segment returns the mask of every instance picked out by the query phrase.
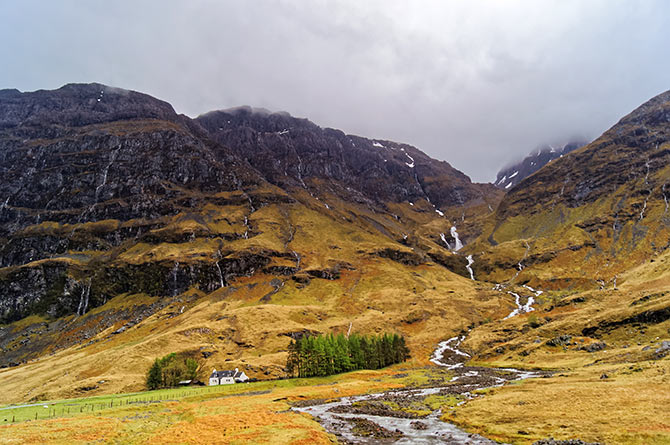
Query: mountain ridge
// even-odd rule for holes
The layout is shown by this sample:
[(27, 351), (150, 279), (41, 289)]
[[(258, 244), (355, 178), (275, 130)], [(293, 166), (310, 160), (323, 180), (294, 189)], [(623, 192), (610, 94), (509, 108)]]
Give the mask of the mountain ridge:
[(534, 150), (530, 154), (520, 161), (504, 168), (499, 171), (494, 182), (495, 186), (501, 189), (506, 190), (518, 184), (524, 179), (539, 170), (545, 165), (555, 159), (563, 156), (587, 144), (586, 140), (576, 139), (557, 147), (553, 145), (543, 145)]
[(667, 166), (670, 159), (670, 136), (667, 130), (670, 106), (670, 94), (666, 92), (654, 97), (623, 118), (591, 143), (553, 161), (512, 188), (503, 198), (490, 225), (478, 244), (486, 251), (501, 249), (510, 243), (529, 243), (528, 259), (533, 258), (541, 269), (553, 264), (553, 270), (587, 286), (616, 283), (616, 277), (625, 270), (667, 249), (668, 224), (666, 203), (668, 198), (666, 191), (670, 171)]

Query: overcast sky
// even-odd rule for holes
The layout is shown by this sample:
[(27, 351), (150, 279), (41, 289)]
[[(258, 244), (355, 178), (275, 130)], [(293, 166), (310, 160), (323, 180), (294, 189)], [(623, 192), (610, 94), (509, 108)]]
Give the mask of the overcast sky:
[(478, 181), (490, 182), (502, 166), (527, 154), (541, 143), (559, 143), (575, 136), (595, 138), (639, 104), (670, 88), (670, 2), (664, 1), (390, 1), (244, 1), (141, 1), (60, 1), (0, 0), (0, 88), (17, 88), (23, 91), (56, 88), (70, 82), (96, 82), (141, 91), (170, 102), (177, 111), (194, 117), (207, 111), (246, 104), (290, 113), (352, 134), (411, 143), (437, 159), (445, 160)]

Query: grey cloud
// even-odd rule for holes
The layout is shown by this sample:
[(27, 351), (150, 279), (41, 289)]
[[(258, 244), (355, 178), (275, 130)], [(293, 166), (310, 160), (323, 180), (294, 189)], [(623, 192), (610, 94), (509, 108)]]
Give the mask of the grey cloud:
[(0, 2), (1, 61), (0, 87), (27, 90), (58, 87), (69, 82), (97, 82), (145, 92), (170, 102), (177, 111), (193, 116), (212, 110), (244, 105), (284, 111), (351, 133), (412, 143), (437, 159), (444, 159), (479, 181), (491, 181), (499, 168), (544, 143), (560, 142), (576, 135), (594, 138), (643, 101), (670, 88), (668, 79), (670, 36), (667, 29), (670, 5), (662, 1), (490, 1), (472, 2), (450, 1), (256, 1), (68, 1)]

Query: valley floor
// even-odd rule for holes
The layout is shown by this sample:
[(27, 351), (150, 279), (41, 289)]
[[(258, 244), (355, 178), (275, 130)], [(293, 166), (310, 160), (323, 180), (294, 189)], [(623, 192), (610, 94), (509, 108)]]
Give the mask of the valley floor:
[[(463, 384), (452, 380), (459, 371), (441, 367), (406, 363), (375, 371), (361, 371), (321, 378), (281, 380), (213, 387), (196, 387), (45, 402), (22, 407), (0, 409), (0, 443), (89, 443), (93, 442), (126, 443), (264, 443), (325, 444), (337, 440), (309, 415), (291, 410), (297, 406), (308, 406), (343, 397), (402, 388), (422, 388)], [(670, 390), (670, 360), (615, 364), (607, 360), (622, 351), (609, 351), (603, 358), (605, 363), (571, 370), (562, 369), (541, 378), (508, 382), (500, 387), (475, 392), (475, 398), (432, 395), (417, 403), (399, 406), (397, 402), (383, 402), (392, 410), (421, 417), (436, 409), (442, 409), (442, 420), (455, 424), (465, 430), (502, 442), (524, 444), (552, 436), (558, 439), (578, 438), (588, 442), (650, 444), (670, 443)], [(536, 361), (535, 365), (547, 365), (551, 360)], [(555, 355), (547, 354), (557, 364)], [(498, 367), (509, 363), (497, 362)]]
[[(214, 443), (280, 443), (315, 444), (337, 441), (338, 437), (326, 431), (319, 420), (295, 409), (318, 405), (345, 397), (408, 388), (446, 388), (416, 400), (385, 398), (373, 408), (410, 416), (419, 420), (440, 410), (441, 418), (467, 432), (503, 443), (528, 444), (550, 437), (606, 444), (670, 444), (670, 311), (670, 294), (666, 290), (670, 282), (664, 262), (670, 261), (670, 254), (622, 277), (618, 289), (536, 292), (531, 312), (521, 312), (522, 304), (531, 305), (516, 298), (516, 292), (532, 292), (532, 288), (518, 286), (492, 291), (489, 282), (470, 290), (471, 280), (457, 281), (461, 293), (434, 292), (435, 298), (417, 301), (416, 308), (459, 307), (464, 313), (474, 299), (487, 310), (471, 316), (479, 322), (458, 324), (458, 315), (440, 314), (421, 322), (403, 321), (414, 355), (410, 361), (380, 370), (361, 371), (321, 378), (260, 381), (246, 384), (130, 393), (120, 387), (124, 380), (117, 379), (116, 395), (93, 394), (87, 398), (45, 401), (59, 396), (34, 397), (32, 402), (19, 391), (23, 386), (44, 392), (37, 379), (59, 364), (59, 375), (75, 358), (85, 355), (87, 349), (62, 351), (39, 361), (3, 370), (3, 401), (29, 404), (23, 407), (0, 407), (0, 443)], [(548, 370), (552, 373), (520, 381), (507, 380), (503, 385), (485, 390), (483, 384), (472, 388), (473, 398), (448, 390), (465, 382), (451, 379), (460, 375), (445, 355), (433, 357), (433, 363), (428, 362), (439, 341), (470, 329), (459, 348), (475, 356), (468, 366)], [(220, 304), (205, 301), (195, 304), (191, 310), (203, 320), (212, 320), (212, 312), (222, 309)], [(132, 351), (137, 343), (121, 344), (118, 335), (96, 354), (107, 357), (114, 351)], [(378, 440), (376, 426), (363, 422), (354, 427), (359, 433)], [(162, 322), (170, 329), (191, 333), (195, 327)], [(392, 314), (393, 319), (407, 320), (405, 305)], [(392, 441), (395, 431), (383, 432), (384, 440)], [(146, 367), (136, 366), (138, 383)], [(369, 413), (370, 405), (353, 407)], [(87, 377), (93, 381), (106, 377), (99, 374)], [(256, 314), (270, 309), (251, 307)], [(496, 377), (493, 371), (483, 371), (484, 376)], [(194, 326), (202, 320), (193, 315)], [(63, 380), (53, 380), (54, 388)]]

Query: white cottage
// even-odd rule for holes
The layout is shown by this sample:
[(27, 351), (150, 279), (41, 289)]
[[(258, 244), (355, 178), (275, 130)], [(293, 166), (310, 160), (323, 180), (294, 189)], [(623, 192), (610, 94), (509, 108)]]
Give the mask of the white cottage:
[(227, 370), (223, 371), (217, 371), (215, 368), (209, 378), (209, 386), (228, 384), (247, 382), (249, 378), (243, 371), (239, 371), (236, 367), (234, 371)]

